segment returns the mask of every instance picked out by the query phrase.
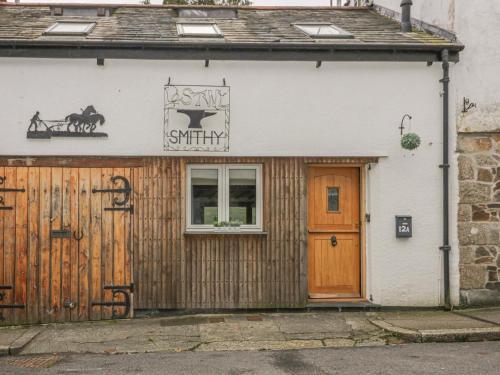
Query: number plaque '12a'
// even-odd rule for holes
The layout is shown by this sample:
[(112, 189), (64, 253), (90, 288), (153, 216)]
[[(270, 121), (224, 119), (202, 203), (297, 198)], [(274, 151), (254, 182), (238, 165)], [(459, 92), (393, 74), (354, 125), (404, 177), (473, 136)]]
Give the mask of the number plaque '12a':
[(195, 86), (165, 85), (164, 122), (164, 147), (166, 151), (192, 151), (219, 152), (229, 151), (230, 109), (230, 88), (226, 86)]
[(396, 237), (399, 238), (407, 238), (412, 237), (412, 217), (410, 216), (396, 216)]

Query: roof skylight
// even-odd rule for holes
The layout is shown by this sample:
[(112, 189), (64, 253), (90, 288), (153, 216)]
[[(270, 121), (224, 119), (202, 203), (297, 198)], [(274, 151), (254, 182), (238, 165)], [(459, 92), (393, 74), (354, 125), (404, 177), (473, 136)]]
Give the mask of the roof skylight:
[(57, 22), (46, 30), (44, 33), (52, 35), (87, 35), (92, 29), (96, 24), (92, 22)]
[(179, 36), (210, 37), (222, 37), (222, 32), (215, 23), (177, 23), (177, 29)]
[(293, 24), (296, 28), (309, 36), (313, 38), (353, 38), (352, 34), (342, 29), (331, 24), (323, 23), (325, 24), (302, 23), (304, 24)]

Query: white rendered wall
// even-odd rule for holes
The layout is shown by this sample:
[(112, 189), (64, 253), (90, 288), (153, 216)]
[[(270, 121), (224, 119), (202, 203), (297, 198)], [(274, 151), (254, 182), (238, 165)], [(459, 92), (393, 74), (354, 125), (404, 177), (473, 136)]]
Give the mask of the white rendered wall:
[[(460, 132), (483, 132), (500, 131), (500, 1), (482, 0), (413, 0), (412, 17), (438, 26), (453, 32), (457, 35), (459, 41), (465, 45), (465, 50), (461, 53), (460, 62), (453, 67), (452, 82), (450, 128), (455, 129)], [(451, 259), (453, 271), (451, 280), (454, 304), (458, 302), (458, 271), (459, 257), (456, 225), (451, 225), (452, 237), (452, 246)], [(457, 156), (455, 153), (451, 171), (451, 216), (455, 219), (458, 200)], [(400, 12), (401, 0), (376, 0), (375, 3)], [(464, 97), (476, 104), (476, 108), (466, 113), (462, 113)], [(452, 132), (450, 145), (456, 145), (457, 133)]]
[[(457, 35), (459, 41), (464, 44), (466, 48), (461, 54), (461, 62), (454, 68), (456, 81), (454, 85), (456, 94), (456, 100), (453, 105), (457, 108), (456, 116), (458, 131), (486, 131), (499, 130), (500, 102), (500, 1), (482, 0), (413, 0), (412, 17), (443, 28), (453, 32)], [(376, 0), (375, 3), (400, 12), (401, 0)], [(477, 104), (477, 108), (465, 115), (461, 114), (464, 96)]]
[[(223, 77), (231, 88), (231, 142), (229, 155), (345, 155), (350, 156), (369, 155), (387, 155), (399, 137), (394, 128), (404, 113), (420, 109), (419, 121), (427, 125), (438, 118), (435, 112), (423, 110), (424, 106), (438, 108), (428, 93), (437, 88), (439, 68), (426, 68), (425, 64), (325, 63), (317, 70), (314, 63), (219, 62), (212, 61), (209, 68), (203, 68), (203, 61), (151, 61), (107, 60), (104, 67), (96, 66), (95, 60), (49, 60), (0, 59), (0, 76), (3, 88), (1, 99), (5, 124), (1, 134), (11, 141), (2, 145), (1, 154), (24, 155), (167, 155), (163, 150), (163, 88), (171, 76), (171, 84), (222, 85)], [(101, 129), (109, 134), (109, 139), (63, 139), (41, 140), (25, 139), (30, 117), (38, 110), (42, 119), (59, 119), (90, 104), (106, 117), (106, 123)]]
[[(435, 306), (440, 303), (442, 276), (439, 246), (441, 242), (441, 170), (437, 167), (441, 162), (441, 69), (439, 65), (428, 67), (423, 63), (325, 63), (317, 70), (314, 63), (270, 62), (211, 62), (208, 69), (199, 61), (141, 61), (107, 60), (104, 67), (96, 66), (95, 60), (0, 59), (0, 101), (2, 109), (2, 132), (0, 155), (187, 155), (163, 150), (163, 87), (171, 76), (171, 84), (220, 85), (224, 77), (231, 88), (231, 137), (230, 152), (204, 155), (252, 156), (381, 156), (380, 162), (370, 170), (369, 200), (372, 222), (367, 224), (368, 246), (368, 296), (373, 295), (374, 302), (386, 305)], [(72, 139), (28, 140), (25, 135), (31, 116), (39, 109), (42, 119), (57, 119), (91, 104), (107, 118), (102, 130), (109, 133), (109, 139)], [(415, 152), (403, 151), (400, 146), (399, 123), (405, 113), (413, 115), (412, 129), (422, 137), (422, 146)], [(395, 238), (394, 215), (413, 215), (415, 237), (403, 240)]]

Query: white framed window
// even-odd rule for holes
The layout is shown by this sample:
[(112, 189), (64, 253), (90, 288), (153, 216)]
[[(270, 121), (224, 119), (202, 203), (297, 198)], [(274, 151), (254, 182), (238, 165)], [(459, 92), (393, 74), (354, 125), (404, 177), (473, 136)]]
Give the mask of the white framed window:
[(94, 27), (96, 23), (90, 22), (74, 22), (66, 21), (64, 22), (57, 22), (46, 30), (45, 30), (44, 34), (55, 35), (87, 35)]
[(179, 36), (198, 37), (222, 37), (222, 33), (218, 26), (214, 23), (177, 23), (177, 29)]
[(328, 23), (303, 23), (299, 24), (294, 24), (293, 26), (302, 32), (309, 36), (313, 38), (353, 38), (352, 34), (332, 24)]
[(187, 208), (187, 230), (211, 231), (222, 225), (228, 225), (241, 231), (262, 231), (262, 165), (234, 164), (193, 164), (187, 166), (187, 190), (186, 194)]

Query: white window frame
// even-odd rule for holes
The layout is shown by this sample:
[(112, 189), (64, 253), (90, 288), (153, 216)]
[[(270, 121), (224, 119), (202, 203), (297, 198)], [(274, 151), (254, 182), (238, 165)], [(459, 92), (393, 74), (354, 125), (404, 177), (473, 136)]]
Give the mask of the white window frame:
[[(297, 30), (310, 37), (314, 39), (350, 39), (354, 38), (353, 34), (331, 23), (323, 22), (304, 22), (292, 24)], [(339, 32), (339, 34), (320, 35), (314, 34), (310, 34), (301, 27), (310, 27), (315, 26), (319, 27), (324, 26), (328, 26)]]
[[(223, 37), (223, 33), (216, 23), (212, 22), (204, 22), (206, 23), (198, 22), (180, 22), (176, 24), (177, 28), (178, 35), (182, 37), (193, 37), (214, 38), (218, 38)], [(210, 26), (214, 28), (215, 33), (211, 34), (201, 33), (186, 33), (184, 29), (185, 24), (187, 26), (196, 26), (200, 25), (205, 26)]]
[(192, 169), (210, 169), (218, 171), (218, 222), (229, 221), (229, 170), (234, 169), (247, 169), (256, 171), (256, 225), (242, 225), (238, 228), (240, 232), (258, 231), (262, 231), (262, 220), (263, 215), (262, 208), (262, 165), (258, 164), (190, 164), (187, 166), (186, 213), (187, 223), (185, 228), (189, 231), (215, 231), (217, 228), (212, 224), (191, 224), (192, 217), (191, 204), (192, 191), (191, 184)]
[[(45, 30), (44, 33), (46, 35), (88, 35), (96, 25), (96, 23), (94, 22), (76, 21), (58, 21)], [(61, 31), (54, 31), (58, 26), (63, 24), (87, 24), (87, 27), (82, 31), (75, 32)]]

